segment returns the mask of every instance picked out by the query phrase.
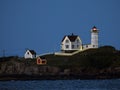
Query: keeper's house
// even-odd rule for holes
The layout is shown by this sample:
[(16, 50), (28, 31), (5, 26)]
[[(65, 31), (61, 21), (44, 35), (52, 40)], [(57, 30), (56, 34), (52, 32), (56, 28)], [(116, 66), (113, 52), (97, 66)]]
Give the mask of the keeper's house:
[(73, 35), (68, 35), (64, 36), (64, 38), (62, 40), (61, 46), (61, 50), (67, 52), (68, 51), (72, 51), (81, 50), (82, 48), (82, 42), (79, 36), (77, 35), (71, 34)]

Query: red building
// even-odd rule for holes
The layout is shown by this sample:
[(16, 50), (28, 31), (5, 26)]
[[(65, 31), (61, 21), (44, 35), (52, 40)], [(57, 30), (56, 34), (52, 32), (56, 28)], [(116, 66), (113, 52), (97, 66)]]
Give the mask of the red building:
[(39, 65), (43, 65), (47, 64), (47, 59), (46, 61), (45, 57), (37, 57), (37, 64)]

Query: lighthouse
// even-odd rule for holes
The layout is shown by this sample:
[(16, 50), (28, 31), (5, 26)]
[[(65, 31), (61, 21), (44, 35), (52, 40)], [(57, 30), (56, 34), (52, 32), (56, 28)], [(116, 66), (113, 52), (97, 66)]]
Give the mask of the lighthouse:
[(91, 30), (91, 47), (94, 48), (98, 48), (98, 29), (94, 26)]

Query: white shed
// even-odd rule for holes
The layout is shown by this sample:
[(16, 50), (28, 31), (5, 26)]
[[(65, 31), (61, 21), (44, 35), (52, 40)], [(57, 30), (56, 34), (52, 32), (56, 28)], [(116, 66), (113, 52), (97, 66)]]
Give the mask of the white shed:
[(36, 58), (36, 52), (33, 50), (27, 50), (24, 55), (25, 60), (26, 59), (31, 58), (31, 59)]

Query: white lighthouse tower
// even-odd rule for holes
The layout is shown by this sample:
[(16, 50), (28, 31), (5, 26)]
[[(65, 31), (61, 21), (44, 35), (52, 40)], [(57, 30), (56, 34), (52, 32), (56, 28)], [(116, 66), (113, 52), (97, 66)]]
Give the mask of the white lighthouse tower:
[(98, 48), (98, 29), (94, 26), (91, 30), (91, 47), (94, 48)]

